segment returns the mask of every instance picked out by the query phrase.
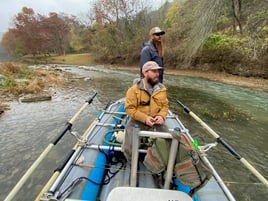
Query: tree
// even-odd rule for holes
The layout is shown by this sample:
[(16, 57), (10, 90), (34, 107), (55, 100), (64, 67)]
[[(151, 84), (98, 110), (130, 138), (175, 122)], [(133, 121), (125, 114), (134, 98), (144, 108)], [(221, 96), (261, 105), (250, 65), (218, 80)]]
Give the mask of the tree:
[(71, 18), (63, 14), (61, 15), (57, 15), (59, 14), (53, 12), (51, 13), (50, 13), (48, 18), (45, 18), (41, 21), (42, 27), (43, 32), (46, 39), (47, 46), (45, 49), (52, 51), (52, 50), (57, 53), (61, 55), (64, 54), (66, 49), (69, 45), (71, 38), (70, 34), (71, 28), (70, 24), (74, 21), (75, 17)]
[[(94, 31), (95, 29), (94, 35), (92, 38), (92, 46), (97, 54), (107, 58), (116, 57), (125, 61), (133, 58), (131, 55), (136, 48), (136, 36), (140, 34), (140, 29), (144, 29), (144, 26), (140, 27), (136, 24), (135, 18), (137, 14), (140, 10), (142, 6), (138, 0), (138, 2), (134, 0), (129, 1), (125, 0), (98, 0), (94, 6), (94, 10), (96, 22), (93, 26)], [(139, 22), (142, 23), (142, 21)]]
[(40, 26), (39, 21), (41, 17), (40, 15), (35, 15), (33, 9), (25, 7), (23, 7), (21, 13), (17, 14), (13, 22), (15, 26), (14, 32), (17, 39), (18, 37), (21, 42), (22, 42), (24, 47), (28, 53), (31, 53), (35, 55), (39, 51), (40, 43), (42, 43), (42, 35), (40, 35)]
[(15, 55), (21, 56), (25, 55), (27, 52), (24, 47), (24, 43), (18, 38), (16, 36), (16, 30), (12, 29), (8, 29), (10, 30), (4, 34), (2, 39), (1, 44), (4, 46), (8, 53), (12, 56), (17, 56)]
[(263, 10), (249, 16), (248, 15), (247, 28), (249, 39), (248, 45), (250, 50), (251, 56), (254, 60), (257, 60), (262, 57), (268, 57), (267, 53), (268, 51), (268, 28), (267, 26), (268, 12), (267, 10)]
[[(4, 40), (4, 45), (8, 50), (14, 54), (18, 53), (18, 50), (23, 48), (27, 54), (32, 54), (34, 55), (43, 53), (44, 54), (48, 54), (52, 52), (60, 54), (65, 54), (65, 51), (69, 46), (71, 38), (70, 32), (71, 28), (75, 21), (75, 16), (68, 16), (64, 14), (59, 15), (56, 13), (50, 13), (48, 17), (35, 13), (32, 8), (23, 7), (21, 12), (16, 15), (13, 21), (15, 29), (10, 29), (6, 36)], [(12, 40), (16, 41), (15, 44)]]
[(242, 4), (241, 0), (232, 0), (232, 5), (233, 21), (233, 31), (235, 34), (237, 30), (238, 32), (239, 30), (240, 34), (243, 34), (241, 21), (240, 20), (242, 5)]
[(92, 44), (91, 35), (93, 34), (93, 30), (91, 28), (77, 22), (72, 26), (71, 31), (71, 38), (70, 45), (73, 51), (74, 50), (76, 52), (89, 52), (93, 49), (91, 48)]

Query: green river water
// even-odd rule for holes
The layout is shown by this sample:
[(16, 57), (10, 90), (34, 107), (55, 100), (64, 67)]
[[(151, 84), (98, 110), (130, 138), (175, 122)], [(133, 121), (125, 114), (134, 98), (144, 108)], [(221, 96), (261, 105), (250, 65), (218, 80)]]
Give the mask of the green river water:
[[(103, 109), (108, 102), (114, 101), (124, 96), (128, 87), (132, 85), (132, 79), (139, 77), (136, 73), (118, 70), (110, 70), (100, 67), (82, 67), (62, 66), (62, 70), (74, 73), (72, 82), (60, 88), (53, 88), (49, 91), (53, 94), (51, 101), (31, 103), (10, 102), (11, 110), (7, 111), (0, 119), (0, 151), (1, 155), (0, 166), (0, 200), (3, 200), (25, 172), (65, 125), (80, 108), (86, 99), (94, 93), (99, 92), (92, 104), (83, 112), (73, 126), (73, 130), (81, 134), (95, 117), (99, 110)], [(170, 109), (177, 114), (194, 138), (199, 140), (199, 144), (211, 143), (216, 140), (205, 130), (177, 104), (175, 100), (180, 100), (222, 137), (241, 155), (247, 160), (264, 176), (268, 179), (268, 149), (266, 144), (268, 140), (268, 94), (230, 85), (223, 84), (203, 79), (178, 76), (166, 75), (164, 82), (168, 89), (168, 94), (170, 102)], [(249, 201), (253, 200), (259, 201), (268, 200), (267, 190), (243, 164), (232, 156), (222, 145), (218, 144), (216, 148), (210, 149), (208, 157), (237, 200)], [(68, 133), (50, 153), (27, 181), (14, 200), (23, 201), (33, 200), (55, 169), (75, 143), (75, 139)]]

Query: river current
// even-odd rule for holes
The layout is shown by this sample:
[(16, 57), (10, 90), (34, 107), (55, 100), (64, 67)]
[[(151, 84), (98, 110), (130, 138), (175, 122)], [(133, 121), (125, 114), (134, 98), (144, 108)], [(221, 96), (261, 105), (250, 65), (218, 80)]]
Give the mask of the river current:
[[(133, 79), (138, 77), (137, 73), (128, 71), (107, 69), (100, 66), (57, 66), (65, 71), (71, 72), (73, 81), (61, 87), (51, 89), (53, 100), (33, 103), (22, 103), (15, 101), (10, 103), (11, 109), (5, 112), (0, 118), (0, 152), (1, 156), (0, 165), (0, 200), (3, 200), (25, 172), (61, 130), (64, 126), (80, 108), (88, 98), (96, 92), (98, 93), (92, 104), (85, 109), (73, 125), (72, 129), (80, 134), (84, 132), (88, 124), (93, 121), (98, 112), (104, 108), (109, 102), (114, 101), (124, 96), (126, 91), (132, 84)], [(180, 100), (215, 131), (264, 176), (268, 179), (268, 149), (266, 144), (268, 140), (268, 94), (240, 87), (223, 84), (205, 79), (179, 76), (165, 75), (164, 82), (168, 89), (168, 95), (170, 103), (170, 109), (177, 114), (194, 138), (198, 139), (200, 145), (207, 143), (215, 142), (214, 138), (205, 130), (178, 105), (176, 100)], [(243, 164), (232, 156), (222, 145), (218, 144), (215, 148), (209, 150), (208, 157), (237, 200), (249, 201), (253, 200), (259, 201), (268, 200), (267, 190)], [(68, 132), (57, 145), (51, 151), (28, 180), (15, 198), (20, 201), (28, 201), (33, 200), (56, 168), (76, 142)]]

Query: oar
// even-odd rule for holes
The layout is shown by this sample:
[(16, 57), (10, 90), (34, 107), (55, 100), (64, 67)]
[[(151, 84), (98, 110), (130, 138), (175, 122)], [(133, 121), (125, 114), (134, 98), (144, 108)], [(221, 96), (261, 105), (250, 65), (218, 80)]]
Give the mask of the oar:
[(200, 124), (215, 138), (216, 138), (217, 142), (221, 143), (235, 158), (242, 162), (243, 165), (245, 166), (267, 187), (268, 187), (268, 182), (265, 177), (260, 174), (247, 160), (242, 157), (225, 141), (213, 130), (204, 122), (195, 114), (187, 107), (181, 102), (178, 100), (177, 99), (178, 104), (183, 108), (185, 112), (189, 114), (191, 116)]
[(57, 144), (67, 131), (71, 129), (72, 125), (76, 119), (80, 114), (86, 107), (87, 105), (91, 104), (97, 94), (95, 91), (94, 95), (87, 100), (80, 109), (72, 118), (69, 122), (68, 121), (63, 129), (59, 134), (47, 147), (36, 160), (19, 181), (11, 191), (5, 199), (4, 201), (8, 201), (12, 200), (17, 193), (21, 188), (26, 181), (37, 167), (47, 155), (53, 147)]
[[(43, 195), (44, 193), (48, 192), (49, 189), (58, 177), (62, 171), (66, 166), (66, 165), (74, 155), (78, 155), (75, 153), (77, 153), (81, 150), (81, 146), (80, 146), (79, 142), (77, 142), (71, 151), (66, 157), (62, 163), (61, 163), (59, 167), (55, 169), (53, 174), (49, 180), (40, 192), (36, 198), (35, 201), (40, 201), (40, 199)], [(97, 123), (98, 121), (98, 119), (96, 118), (87, 129), (84, 133), (82, 137), (84, 139), (86, 139), (92, 131), (92, 130)]]

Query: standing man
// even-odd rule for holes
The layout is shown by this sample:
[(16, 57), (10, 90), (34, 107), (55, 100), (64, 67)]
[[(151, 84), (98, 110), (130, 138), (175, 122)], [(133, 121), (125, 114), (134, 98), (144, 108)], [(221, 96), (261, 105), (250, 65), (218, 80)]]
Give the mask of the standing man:
[(155, 130), (161, 132), (167, 132), (168, 130), (166, 126), (164, 125), (168, 110), (168, 106), (167, 89), (163, 84), (159, 82), (159, 71), (163, 69), (157, 63), (153, 61), (149, 61), (144, 64), (142, 69), (143, 77), (140, 81), (129, 88), (126, 94), (125, 105), (125, 110), (127, 115), (131, 117), (126, 126), (126, 133), (122, 148), (125, 156), (131, 162), (132, 142), (132, 137), (134, 125), (138, 125), (141, 130)]
[[(142, 70), (143, 65), (148, 61), (152, 61), (156, 62), (159, 66), (164, 67), (163, 58), (163, 49), (161, 41), (161, 37), (165, 34), (165, 31), (162, 31), (159, 27), (155, 27), (151, 29), (149, 33), (149, 41), (143, 44), (143, 47), (141, 51), (140, 66), (140, 72), (141, 78), (143, 77)], [(159, 82), (162, 83), (163, 83), (163, 70), (162, 68), (159, 72)]]

